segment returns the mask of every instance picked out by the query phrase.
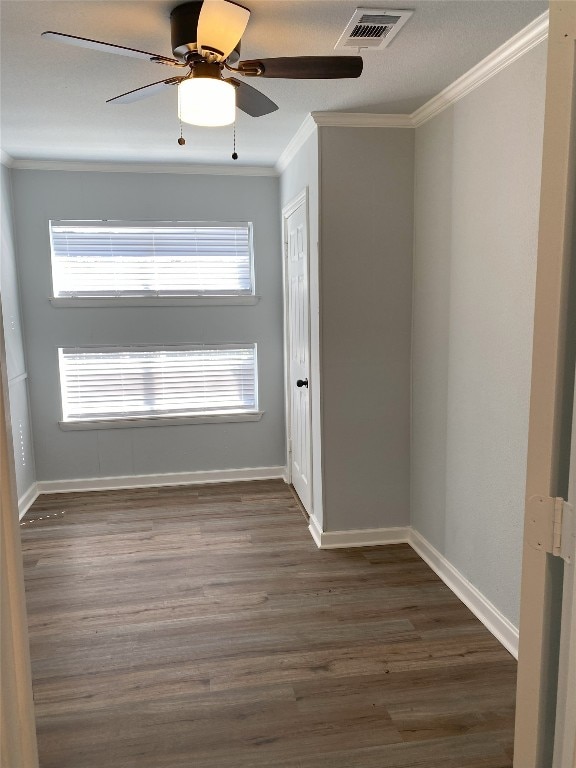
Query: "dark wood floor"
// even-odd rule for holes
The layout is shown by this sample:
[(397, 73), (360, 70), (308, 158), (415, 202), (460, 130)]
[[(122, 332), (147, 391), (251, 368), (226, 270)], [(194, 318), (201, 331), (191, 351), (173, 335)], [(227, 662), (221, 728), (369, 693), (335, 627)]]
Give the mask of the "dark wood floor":
[(287, 487), (280, 480), (196, 487), (43, 496), (34, 504), (22, 529), (41, 768), (511, 768), (516, 662), (407, 545), (319, 552)]

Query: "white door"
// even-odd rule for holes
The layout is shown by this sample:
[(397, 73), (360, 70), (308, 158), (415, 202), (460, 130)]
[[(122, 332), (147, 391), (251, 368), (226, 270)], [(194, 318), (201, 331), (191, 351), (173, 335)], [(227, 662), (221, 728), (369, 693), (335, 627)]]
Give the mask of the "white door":
[(288, 301), (287, 310), (288, 374), (287, 378), (288, 394), (289, 466), (291, 482), (307, 512), (312, 515), (310, 390), (309, 317), (307, 206), (305, 195), (298, 199), (298, 205), (287, 212), (285, 219), (286, 254), (287, 258), (286, 280)]
[[(567, 418), (567, 395), (563, 392), (565, 382), (567, 313), (569, 303), (575, 299), (567, 291), (573, 244), (572, 235), (576, 181), (576, 170), (574, 161), (576, 122), (576, 4), (570, 0), (554, 0), (550, 5), (547, 80), (533, 348), (521, 600), (514, 768), (551, 768), (550, 745), (553, 741), (553, 712), (557, 702), (555, 690), (558, 677), (554, 662), (557, 649), (557, 606), (561, 599), (561, 581), (557, 577), (561, 561), (555, 559), (553, 517), (558, 498), (566, 493), (561, 475), (562, 427)], [(560, 759), (559, 744), (574, 749), (570, 739), (562, 740), (560, 730), (556, 738), (557, 758), (553, 765), (572, 766), (574, 755)], [(559, 704), (562, 711), (563, 680), (559, 687)], [(572, 662), (566, 653), (563, 676)], [(569, 709), (563, 714), (568, 724), (573, 711)], [(568, 624), (569, 610), (565, 605), (564, 620)], [(569, 627), (562, 625), (562, 633), (570, 632)]]

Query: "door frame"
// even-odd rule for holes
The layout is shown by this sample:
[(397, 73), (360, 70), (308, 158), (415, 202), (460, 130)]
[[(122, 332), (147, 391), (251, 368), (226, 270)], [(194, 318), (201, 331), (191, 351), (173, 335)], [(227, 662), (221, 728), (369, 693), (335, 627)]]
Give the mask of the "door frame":
[[(568, 537), (562, 547), (568, 558), (564, 565), (564, 575), (557, 700), (556, 709), (555, 736), (553, 758), (553, 768), (576, 768), (576, 528), (566, 525), (561, 535)], [(576, 407), (573, 411), (570, 456), (570, 468), (568, 502), (573, 512), (576, 507)], [(576, 404), (576, 378), (573, 403)]]
[[(283, 317), (284, 331), (284, 388), (286, 436), (286, 482), (292, 485), (291, 438), (291, 405), (290, 394), (292, 384), (290, 374), (290, 347), (288, 277), (288, 232), (287, 225), (289, 217), (300, 207), (304, 206), (306, 225), (307, 251), (307, 281), (308, 289), (307, 293), (308, 307), (308, 349), (310, 355), (310, 346), (311, 338), (310, 329), (311, 325), (310, 318), (310, 227), (309, 204), (309, 190), (307, 185), (282, 208), (282, 242), (283, 264), (283, 287), (284, 309)], [(309, 389), (309, 411), (308, 426), (310, 438), (310, 497), (312, 509), (306, 511), (308, 515), (313, 516), (313, 460), (312, 437), (312, 397)]]
[(560, 473), (562, 425), (570, 393), (565, 392), (566, 344), (568, 304), (569, 268), (572, 257), (572, 230), (576, 179), (573, 142), (576, 126), (576, 4), (571, 0), (552, 0), (550, 6), (545, 117), (534, 326), (523, 553), (514, 766), (518, 768), (544, 768), (546, 744), (550, 729), (549, 716), (557, 672), (552, 662), (555, 652), (552, 645), (555, 592), (551, 569), (551, 548), (548, 533), (551, 529), (550, 501), (561, 495)]
[(0, 304), (0, 573), (1, 595), (0, 603), (1, 645), (0, 735), (0, 764), (22, 768), (38, 768), (38, 759), (26, 609), (24, 589), (23, 563), (21, 547), (10, 414), (2, 313)]

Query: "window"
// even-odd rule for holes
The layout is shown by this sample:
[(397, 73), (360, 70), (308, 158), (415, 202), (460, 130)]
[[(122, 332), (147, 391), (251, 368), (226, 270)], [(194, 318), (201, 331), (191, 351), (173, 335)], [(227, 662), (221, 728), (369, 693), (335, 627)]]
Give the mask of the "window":
[(262, 415), (257, 411), (257, 361), (255, 344), (205, 345), (159, 347), (155, 346), (70, 348), (59, 348), (60, 375), (63, 411), (62, 428), (87, 428), (88, 423), (102, 427), (158, 423), (158, 419), (189, 421), (256, 420)]
[(252, 230), (251, 223), (182, 222), (50, 221), (52, 259), (53, 289), (55, 299), (116, 299), (172, 297), (203, 297), (254, 296)]

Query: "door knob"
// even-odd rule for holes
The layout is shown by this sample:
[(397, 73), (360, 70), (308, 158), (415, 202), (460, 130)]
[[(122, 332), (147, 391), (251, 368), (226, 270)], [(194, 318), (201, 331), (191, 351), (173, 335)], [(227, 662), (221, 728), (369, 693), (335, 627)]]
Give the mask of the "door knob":
[(298, 379), (296, 383), (297, 387), (302, 388), (300, 387), (304, 387), (308, 388), (308, 379)]

